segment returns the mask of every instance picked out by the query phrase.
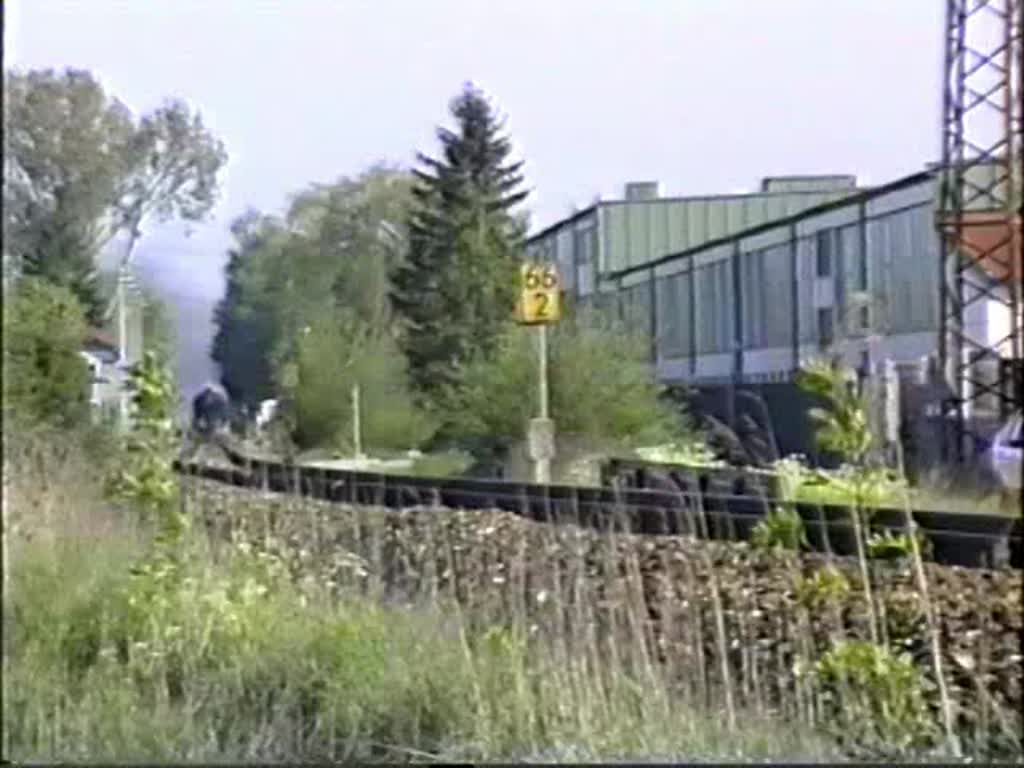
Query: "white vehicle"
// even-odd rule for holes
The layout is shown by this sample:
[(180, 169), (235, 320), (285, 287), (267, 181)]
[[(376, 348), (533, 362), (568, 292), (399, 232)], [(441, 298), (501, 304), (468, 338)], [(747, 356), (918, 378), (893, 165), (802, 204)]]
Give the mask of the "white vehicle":
[(1024, 475), (1024, 463), (1022, 459), (1024, 455), (1024, 414), (1019, 413), (1009, 419), (1007, 423), (1001, 427), (994, 437), (990, 449), (990, 458), (992, 468), (998, 476), (1004, 488), (1011, 490), (1020, 491), (1022, 487), (1022, 475)]

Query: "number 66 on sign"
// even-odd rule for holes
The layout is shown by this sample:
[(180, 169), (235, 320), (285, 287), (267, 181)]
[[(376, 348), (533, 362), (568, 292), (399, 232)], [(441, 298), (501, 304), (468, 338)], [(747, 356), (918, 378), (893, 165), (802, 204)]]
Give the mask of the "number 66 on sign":
[(538, 264), (523, 264), (520, 271), (520, 296), (517, 305), (517, 318), (522, 325), (539, 325), (557, 322), (560, 318), (560, 292), (557, 271), (554, 265)]

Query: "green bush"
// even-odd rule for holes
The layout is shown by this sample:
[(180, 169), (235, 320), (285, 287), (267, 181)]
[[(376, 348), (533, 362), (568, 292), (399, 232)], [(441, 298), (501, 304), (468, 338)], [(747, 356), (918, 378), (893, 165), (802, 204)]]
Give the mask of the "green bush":
[(808, 542), (803, 521), (798, 512), (793, 508), (785, 508), (779, 507), (769, 511), (765, 518), (754, 527), (752, 534), (752, 544), (757, 548), (765, 550), (786, 551), (796, 552), (808, 546)]
[(5, 419), (11, 418), (24, 428), (42, 425), (64, 429), (84, 425), (89, 417), (88, 389), (90, 380), (88, 368), (81, 354), (86, 332), (86, 323), (81, 305), (69, 290), (34, 278), (21, 278), (10, 295), (4, 297), (3, 404)]
[(472, 464), (472, 457), (466, 454), (457, 452), (445, 452), (434, 454), (427, 454), (415, 460), (408, 471), (409, 474), (426, 477), (448, 477), (457, 476), (469, 469)]
[(294, 361), (281, 354), (279, 367), (279, 382), (291, 406), (295, 440), (300, 449), (332, 448), (348, 452), (353, 450), (353, 422), (352, 387), (359, 384), (362, 448), (368, 451), (408, 450), (419, 446), (432, 432), (429, 420), (414, 404), (407, 387), (405, 363), (393, 341), (386, 335), (373, 332), (361, 322), (343, 313), (324, 311), (299, 337)]
[[(663, 401), (644, 346), (622, 331), (569, 320), (549, 331), (549, 408), (558, 434), (616, 440), (628, 446), (670, 443), (686, 434), (683, 416), (671, 405)], [(499, 455), (524, 438), (529, 420), (539, 414), (537, 338), (535, 329), (513, 326), (507, 330), (493, 359), (475, 359), (464, 369), (462, 386), (440, 398), (439, 410), (446, 422), (446, 434), (466, 444), (489, 446)]]
[(819, 610), (828, 605), (840, 605), (849, 594), (851, 589), (849, 582), (842, 572), (832, 566), (825, 566), (810, 576), (798, 578), (795, 591), (797, 601), (811, 610)]
[(815, 675), (831, 708), (832, 729), (846, 745), (878, 755), (897, 756), (928, 744), (936, 735), (925, 697), (926, 683), (909, 654), (895, 654), (882, 646), (862, 641), (847, 641), (839, 643), (819, 660), (815, 668)]
[(169, 369), (156, 352), (146, 351), (142, 361), (131, 371), (130, 384), (134, 409), (132, 428), (125, 438), (120, 462), (109, 478), (109, 489), (114, 496), (124, 500), (158, 521), (161, 536), (168, 543), (179, 541), (188, 522), (175, 505), (178, 488), (172, 465), (177, 446), (173, 418), (176, 402), (176, 391)]
[[(868, 555), (872, 558), (877, 560), (900, 561), (909, 560), (912, 556), (913, 544), (908, 534), (893, 534), (890, 530), (886, 529), (876, 533), (869, 535), (866, 542)], [(923, 557), (930, 557), (933, 548), (931, 540), (918, 529), (914, 534), (917, 541), (917, 546)]]

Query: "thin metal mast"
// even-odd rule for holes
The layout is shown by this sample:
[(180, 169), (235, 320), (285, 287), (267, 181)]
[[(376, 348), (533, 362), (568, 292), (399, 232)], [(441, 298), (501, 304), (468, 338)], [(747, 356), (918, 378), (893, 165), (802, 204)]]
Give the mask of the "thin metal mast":
[(945, 83), (942, 120), (943, 150), (938, 215), (941, 247), (939, 359), (949, 394), (946, 411), (954, 423), (953, 459), (969, 459), (976, 425), (985, 418), (998, 419), (1024, 406), (1021, 375), (1024, 346), (1021, 285), (1024, 274), (1024, 244), (1021, 237), (1024, 124), (1021, 113), (1024, 108), (1024, 0), (947, 0), (945, 35)]

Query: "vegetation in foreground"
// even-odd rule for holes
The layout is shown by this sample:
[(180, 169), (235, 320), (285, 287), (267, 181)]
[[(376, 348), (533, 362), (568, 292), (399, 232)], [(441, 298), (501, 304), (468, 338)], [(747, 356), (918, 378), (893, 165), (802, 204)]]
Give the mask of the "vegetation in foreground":
[(9, 603), (6, 607), (4, 753), (19, 760), (222, 760), (619, 758), (734, 759), (828, 756), (818, 741), (795, 728), (751, 719), (737, 732), (688, 706), (643, 672), (625, 648), (619, 660), (603, 658), (582, 624), (532, 635), (525, 615), (470, 615), (443, 599), (407, 605), (373, 599), (356, 586), (339, 594), (310, 579), (294, 579), (281, 560), (240, 540), (221, 542), (161, 522), (180, 508), (128, 489), (136, 503), (106, 501), (85, 456), (36, 445), (11, 458), (11, 504), (19, 511), (13, 547)]
[[(370, 509), (349, 515), (353, 538), (335, 539), (315, 508), (284, 499), (273, 513), (254, 496), (236, 496), (227, 509), (204, 509), (214, 498), (180, 490), (169, 470), (171, 390), (165, 370), (151, 357), (135, 371), (137, 427), (116, 457), (106, 500), (89, 458), (65, 440), (61, 448), (22, 442), (9, 464), (15, 531), (9, 601), (5, 603), (5, 749), (18, 759), (219, 760), (423, 759), (828, 759), (843, 754), (906, 758), (931, 754), (944, 742), (926, 669), (899, 645), (922, 634), (920, 610), (908, 612), (878, 572), (863, 571), (870, 643), (828, 618), (857, 587), (831, 566), (802, 576), (797, 552), (804, 540), (796, 520), (773, 514), (755, 536), (755, 547), (790, 565), (795, 602), (783, 599), (776, 617), (808, 640), (825, 632), (826, 649), (777, 645), (763, 656), (742, 628), (743, 617), (725, 607), (722, 552), (681, 552), (686, 598), (699, 604), (679, 614), (685, 644), (660, 647), (647, 620), (651, 587), (671, 597), (656, 610), (683, 603), (673, 578), (658, 588), (641, 575), (642, 536), (630, 547), (612, 536), (581, 536), (553, 525), (533, 527), (534, 545), (478, 527), (468, 542), (447, 536), (449, 517), (428, 516), (429, 536), (412, 536), (396, 551)], [(982, 750), (1014, 748), (1003, 734), (1009, 713), (990, 704), (966, 731)], [(574, 541), (581, 551), (561, 566), (532, 573), (538, 552), (544, 562)], [(928, 593), (923, 590), (925, 636), (935, 633)], [(272, 538), (303, 530), (284, 550)], [(214, 520), (224, 511), (235, 523), (225, 530)], [(943, 669), (935, 664), (944, 709)]]
[[(697, 655), (679, 682), (654, 663), (645, 592), (634, 584), (613, 595), (581, 594), (581, 571), (616, 572), (636, 566), (613, 552), (576, 563), (577, 580), (544, 588), (479, 612), (436, 592), (414, 603), (383, 599), (365, 585), (392, 565), (382, 552), (369, 562), (342, 548), (337, 566), (351, 575), (340, 591), (243, 538), (223, 540), (191, 529), (195, 518), (170, 471), (172, 386), (158, 359), (149, 356), (135, 372), (137, 429), (114, 450), (91, 430), (91, 454), (74, 436), (87, 419), (80, 345), (86, 318), (98, 320), (91, 264), (108, 231), (93, 228), (107, 220), (134, 245), (146, 216), (200, 218), (212, 203), (223, 151), (186, 109), (172, 104), (135, 128), (86, 76), (38, 74), (11, 82), (36, 94), (15, 115), (20, 137), (79, 127), (50, 109), (76, 94), (98, 129), (89, 141), (122, 136), (116, 156), (103, 159), (103, 184), (55, 190), (45, 176), (12, 187), (11, 210), (36, 196), (55, 201), (52, 209), (25, 212), (10, 263), (5, 253), (5, 411), (19, 417), (22, 444), (5, 468), (5, 532), (12, 536), (4, 609), (5, 750), (21, 759), (119, 759), (558, 758), (822, 758), (830, 753), (807, 729), (831, 718), (846, 751), (906, 758), (944, 742), (950, 755), (960, 750), (942, 663), (945, 651), (915, 537), (872, 540), (867, 512), (874, 492), (863, 411), (826, 372), (810, 371), (809, 384), (831, 401), (831, 411), (818, 413), (822, 442), (849, 460), (845, 493), (854, 503), (860, 585), (831, 570), (798, 573), (799, 520), (780, 512), (767, 517), (753, 542), (789, 562), (800, 609), (785, 604), (779, 615), (808, 631), (810, 609), (828, 615), (842, 595), (863, 594), (871, 642), (830, 634), (817, 654), (802, 649), (791, 676), (779, 650), (781, 709), (756, 718), (743, 711), (737, 690), (757, 691), (758, 647), (730, 644), (716, 563), (696, 552), (710, 584), (713, 622), (691, 609)], [(521, 221), (511, 214), (518, 165), (500, 165), (506, 144), (480, 95), (470, 89), (453, 105), (461, 134), (442, 133), (445, 155), (410, 193), (408, 177), (383, 170), (304, 194), (282, 222), (252, 214), (239, 222), (216, 350), (241, 382), (285, 393), (292, 438), (311, 447), (345, 448), (353, 413), (338, 392), (357, 382), (367, 395), (367, 445), (399, 451), (440, 434), (453, 443), (509, 443), (533, 412), (521, 393), (534, 365), (527, 335), (501, 321), (521, 242)], [(638, 441), (675, 439), (680, 429), (660, 406), (642, 349), (618, 331), (567, 323), (552, 338), (552, 397), (559, 424), (585, 436)], [(896, 604), (875, 560), (883, 555), (914, 569), (921, 612), (908, 614), (914, 637), (926, 636), (925, 664), (905, 653), (891, 632)], [(91, 150), (60, 155), (65, 142), (25, 141), (12, 145), (23, 159), (43, 150), (65, 171), (98, 158)], [(972, 729), (983, 751), (992, 737), (1003, 750), (1007, 712), (986, 700)], [(179, 154), (190, 170), (148, 196), (150, 173), (162, 179)], [(461, 586), (492, 601), (507, 572)], [(33, 446), (24, 433), (32, 426), (57, 430), (57, 440)], [(603, 375), (609, 340), (622, 348), (616, 377)], [(443, 542), (429, 557), (450, 557), (445, 573), (451, 582), (459, 554)], [(439, 342), (425, 359), (409, 352), (415, 337)], [(464, 311), (465, 327), (453, 325), (439, 294)], [(608, 639), (596, 629), (601, 610), (614, 615)], [(973, 683), (987, 697), (982, 657)], [(554, 606), (540, 623), (530, 601)], [(729, 656), (741, 654), (739, 686)], [(95, 466), (112, 470), (101, 489)], [(476, 260), (488, 266), (477, 275), (464, 267)], [(100, 193), (59, 204), (91, 188)], [(527, 560), (516, 552), (512, 573)]]

